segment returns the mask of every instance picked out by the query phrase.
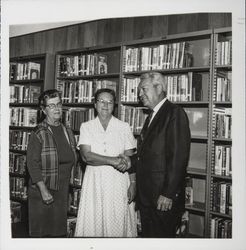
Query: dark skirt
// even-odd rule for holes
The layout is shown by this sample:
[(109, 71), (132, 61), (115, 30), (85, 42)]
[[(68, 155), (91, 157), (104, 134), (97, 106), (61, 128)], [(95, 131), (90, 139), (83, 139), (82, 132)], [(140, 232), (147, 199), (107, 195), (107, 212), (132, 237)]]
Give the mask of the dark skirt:
[(49, 205), (44, 204), (38, 187), (34, 186), (34, 185), (29, 187), (28, 196), (29, 220), (29, 235), (32, 237), (39, 237), (54, 236), (54, 237), (66, 235), (67, 215), (68, 199), (68, 193), (70, 173), (71, 169), (70, 166), (60, 166), (60, 178), (59, 182), (60, 186), (58, 191), (49, 190), (55, 201)]

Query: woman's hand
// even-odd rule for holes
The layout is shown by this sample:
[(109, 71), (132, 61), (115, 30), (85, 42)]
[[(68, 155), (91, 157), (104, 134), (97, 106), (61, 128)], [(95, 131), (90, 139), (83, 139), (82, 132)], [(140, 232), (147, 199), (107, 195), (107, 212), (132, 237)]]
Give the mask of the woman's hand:
[(116, 169), (122, 172), (125, 172), (127, 170), (131, 167), (131, 162), (129, 157), (123, 154), (120, 154), (118, 158), (117, 156), (116, 164), (114, 166)]
[(124, 157), (118, 156), (120, 157), (115, 157), (113, 161), (113, 167), (121, 172), (125, 172), (128, 168), (128, 164)]
[(43, 181), (41, 181), (37, 183), (37, 185), (39, 188), (43, 202), (47, 205), (48, 205), (54, 202), (53, 196), (50, 193)]
[(128, 198), (128, 203), (130, 204), (134, 199), (136, 195), (136, 183), (135, 181), (133, 182), (134, 181), (130, 182), (130, 185), (127, 192)]

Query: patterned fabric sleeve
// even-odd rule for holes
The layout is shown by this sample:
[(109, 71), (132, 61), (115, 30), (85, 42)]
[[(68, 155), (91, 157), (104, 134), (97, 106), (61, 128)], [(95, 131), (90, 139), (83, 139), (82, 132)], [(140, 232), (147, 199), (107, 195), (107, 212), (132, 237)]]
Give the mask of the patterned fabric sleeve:
[(131, 131), (130, 127), (128, 123), (125, 123), (125, 127), (124, 131), (125, 135), (125, 150), (133, 149), (136, 148), (136, 139), (134, 137), (132, 132)]
[(36, 135), (32, 132), (29, 142), (27, 150), (27, 165), (28, 171), (30, 175), (33, 184), (43, 180), (41, 169), (42, 169), (41, 164), (41, 145)]

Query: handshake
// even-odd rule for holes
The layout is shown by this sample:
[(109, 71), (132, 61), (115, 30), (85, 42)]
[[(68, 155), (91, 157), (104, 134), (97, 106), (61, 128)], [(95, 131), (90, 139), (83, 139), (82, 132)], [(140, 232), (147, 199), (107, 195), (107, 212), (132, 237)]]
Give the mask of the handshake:
[(130, 156), (123, 155), (125, 154), (121, 154), (117, 157), (116, 158), (114, 164), (113, 163), (114, 168), (121, 172), (125, 172), (127, 170), (131, 167), (131, 161), (129, 157)]

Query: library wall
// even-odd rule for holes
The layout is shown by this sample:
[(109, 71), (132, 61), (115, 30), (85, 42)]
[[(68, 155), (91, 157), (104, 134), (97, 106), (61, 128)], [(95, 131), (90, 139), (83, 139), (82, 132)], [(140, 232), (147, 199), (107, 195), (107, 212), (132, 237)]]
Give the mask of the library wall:
[(231, 13), (197, 13), (195, 14), (169, 15), (157, 16), (136, 17), (122, 18), (117, 18), (98, 20), (85, 23), (68, 26), (50, 30), (38, 32), (16, 37), (10, 38), (10, 57), (15, 57), (47, 53), (54, 54), (58, 51), (83, 48), (83, 47), (100, 46), (113, 43), (119, 43), (139, 39), (159, 37), (174, 34), (224, 27), (231, 26)]

